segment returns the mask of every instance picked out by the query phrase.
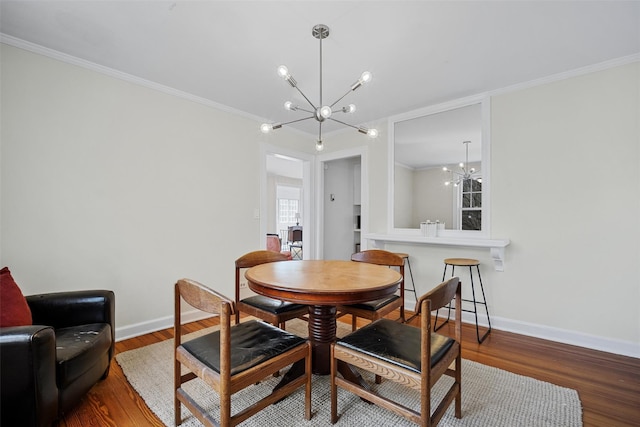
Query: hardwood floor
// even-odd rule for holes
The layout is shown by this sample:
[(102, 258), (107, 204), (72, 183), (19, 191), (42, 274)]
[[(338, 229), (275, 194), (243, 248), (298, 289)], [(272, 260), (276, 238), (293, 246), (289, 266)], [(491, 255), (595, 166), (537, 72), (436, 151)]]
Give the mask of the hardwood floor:
[[(475, 327), (465, 324), (463, 328), (463, 358), (577, 390), (583, 406), (583, 421), (585, 427), (595, 427), (640, 426), (640, 359), (621, 356), (494, 330), (481, 345), (476, 342)], [(113, 427), (163, 426), (128, 383), (117, 362), (113, 361), (108, 378), (96, 385), (76, 408), (59, 421), (58, 427), (115, 426)], [(172, 329), (167, 329), (116, 343), (117, 353), (173, 338)], [(216, 324), (216, 320), (205, 320), (187, 325), (189, 332)], [(446, 326), (438, 332), (448, 333)], [(349, 316), (344, 316), (345, 321), (350, 321)], [(410, 323), (416, 323), (419, 319), (415, 319)]]

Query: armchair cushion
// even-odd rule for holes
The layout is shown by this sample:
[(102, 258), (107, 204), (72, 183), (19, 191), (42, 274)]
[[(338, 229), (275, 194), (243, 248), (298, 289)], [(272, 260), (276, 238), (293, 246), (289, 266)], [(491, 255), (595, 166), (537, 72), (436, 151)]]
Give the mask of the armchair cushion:
[(56, 356), (57, 362), (56, 377), (59, 388), (64, 388), (81, 376), (93, 365), (94, 361), (99, 360), (101, 356), (108, 352), (112, 344), (111, 335), (111, 328), (109, 324), (103, 323), (97, 323), (72, 327), (62, 328), (55, 331), (56, 337)]
[(0, 270), (0, 327), (32, 325), (32, 314), (24, 296), (12, 276), (8, 267), (5, 267)]

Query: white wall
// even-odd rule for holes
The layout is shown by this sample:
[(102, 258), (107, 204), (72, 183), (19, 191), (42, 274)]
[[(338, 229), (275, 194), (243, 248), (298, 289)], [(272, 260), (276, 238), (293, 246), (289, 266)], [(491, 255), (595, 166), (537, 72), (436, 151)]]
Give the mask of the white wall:
[[(2, 111), (0, 252), (2, 265), (8, 265), (25, 294), (91, 288), (113, 289), (116, 294), (116, 323), (120, 337), (151, 328), (169, 326), (172, 321), (174, 283), (180, 277), (191, 277), (233, 296), (234, 260), (243, 253), (265, 247), (254, 212), (260, 205), (259, 146), (263, 140), (259, 122), (5, 45), (1, 45)], [(284, 130), (268, 142), (300, 149), (301, 136)], [(313, 139), (307, 144), (313, 151)]]
[[(492, 95), (491, 128), (491, 237), (512, 239), (506, 250), (505, 272), (495, 272), (488, 250), (481, 249), (403, 244), (386, 244), (386, 249), (408, 252), (419, 292), (424, 292), (442, 280), (443, 258), (462, 256), (479, 259), (494, 327), (608, 351), (640, 357), (640, 194), (640, 66), (638, 62), (526, 89)], [(387, 232), (387, 129), (384, 123), (375, 123), (382, 133), (376, 141), (365, 141), (350, 133), (342, 133), (327, 143), (327, 147), (368, 144), (370, 177), (370, 232), (381, 233)], [(470, 288), (462, 291), (470, 296)]]
[[(119, 335), (170, 324), (172, 309), (172, 285), (178, 277), (188, 276), (214, 286), (231, 295), (233, 283), (233, 260), (240, 254), (264, 245), (253, 209), (260, 206), (259, 145), (265, 141), (255, 121), (2, 44), (1, 78), (0, 263), (9, 266), (26, 293), (106, 287), (117, 293), (117, 325)], [(389, 244), (388, 248), (410, 253), (418, 290), (423, 293), (441, 280), (443, 257), (464, 256), (479, 258), (494, 326), (596, 348), (640, 357), (640, 152), (640, 65), (636, 63), (492, 97), (491, 212), (492, 238), (510, 237), (504, 273), (493, 271), (488, 250)], [(380, 137), (374, 141), (348, 130), (325, 138), (325, 153), (368, 145), (369, 232), (387, 231), (387, 129), (385, 121), (365, 124), (380, 129)], [(313, 137), (301, 144), (302, 136), (283, 129), (269, 138), (268, 143), (313, 153)]]
[(495, 312), (502, 317), (630, 343), (640, 357), (640, 124), (640, 63), (635, 63), (492, 98), (492, 235), (511, 237), (512, 242), (507, 252), (507, 270), (493, 278)]

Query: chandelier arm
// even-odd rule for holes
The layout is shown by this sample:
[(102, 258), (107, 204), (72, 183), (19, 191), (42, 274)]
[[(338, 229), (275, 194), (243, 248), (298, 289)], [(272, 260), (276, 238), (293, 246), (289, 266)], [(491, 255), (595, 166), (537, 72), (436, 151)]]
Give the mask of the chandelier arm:
[(313, 109), (316, 110), (317, 108), (311, 101), (302, 91), (298, 86), (295, 86), (296, 90), (300, 93)]
[(312, 114), (315, 116), (315, 111), (309, 110), (299, 107), (295, 108), (298, 110)]
[(333, 103), (330, 106), (330, 108), (332, 108), (339, 102), (343, 99), (350, 93), (353, 91), (350, 88), (344, 95), (339, 98)]
[(322, 122), (319, 122), (319, 127), (318, 142), (322, 142)]
[(308, 117), (307, 117), (290, 121), (288, 122), (280, 123), (280, 126), (286, 125), (302, 121), (311, 119), (316, 117), (313, 115)]
[(359, 127), (349, 124), (340, 120), (338, 120), (332, 117), (329, 117), (328, 119), (339, 123), (349, 127), (353, 128), (357, 130), (359, 130)]

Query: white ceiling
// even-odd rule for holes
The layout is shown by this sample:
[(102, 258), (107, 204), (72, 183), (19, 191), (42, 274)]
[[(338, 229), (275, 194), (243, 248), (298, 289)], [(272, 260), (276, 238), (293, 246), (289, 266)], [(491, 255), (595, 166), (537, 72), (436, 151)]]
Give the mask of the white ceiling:
[[(319, 101), (319, 42), (310, 33), (314, 24), (328, 24), (332, 33), (323, 43), (323, 84), (325, 104), (341, 97), (366, 69), (374, 73), (372, 82), (344, 99), (344, 104), (355, 103), (359, 107), (354, 115), (338, 117), (352, 124), (370, 126), (387, 117), (426, 106), (494, 90), (626, 56), (640, 53), (640, 1), (189, 1), (55, 1), (0, 1), (0, 31), (6, 40), (20, 39), (224, 105), (260, 120), (282, 122), (302, 117), (304, 113), (284, 111), (284, 101), (304, 102), (294, 89), (276, 75), (277, 65), (286, 64), (301, 88), (314, 103)], [(318, 124), (312, 120), (294, 125), (300, 130), (316, 136)], [(344, 127), (330, 123), (324, 125), (325, 134)]]

